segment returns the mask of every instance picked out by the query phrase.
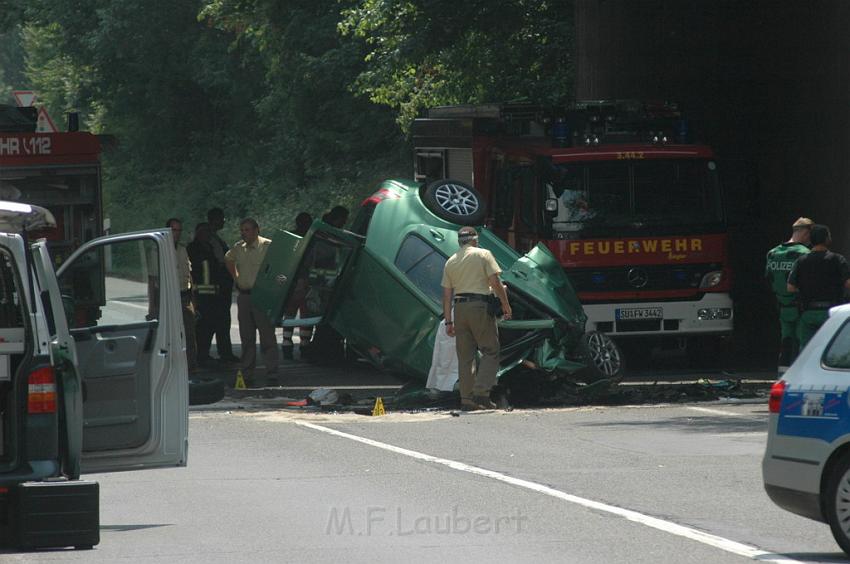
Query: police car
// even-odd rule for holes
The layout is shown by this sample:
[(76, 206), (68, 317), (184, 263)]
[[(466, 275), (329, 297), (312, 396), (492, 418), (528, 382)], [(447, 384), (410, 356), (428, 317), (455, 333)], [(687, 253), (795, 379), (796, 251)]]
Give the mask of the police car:
[(829, 524), (835, 539), (844, 551), (850, 555), (850, 304), (832, 307), (829, 318), (803, 350), (790, 368), (772, 387), (769, 400), (770, 415), (767, 444), (762, 466), (765, 489), (775, 503), (788, 511)]

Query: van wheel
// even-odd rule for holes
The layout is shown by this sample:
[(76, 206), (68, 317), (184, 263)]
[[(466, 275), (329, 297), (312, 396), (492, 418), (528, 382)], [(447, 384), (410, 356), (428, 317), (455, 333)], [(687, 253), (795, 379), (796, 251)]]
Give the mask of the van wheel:
[(212, 379), (190, 378), (189, 383), (189, 405), (203, 405), (215, 403), (221, 400), (224, 396), (224, 385), (221, 379)]
[(845, 553), (850, 555), (850, 505), (850, 452), (845, 452), (836, 462), (831, 469), (827, 483), (825, 505), (826, 517), (835, 540)]
[(463, 226), (472, 226), (484, 224), (486, 216), (486, 209), (483, 198), (472, 186), (459, 181), (443, 179), (432, 182), (420, 188), (420, 197), (424, 205), (439, 218)]
[(614, 341), (606, 334), (596, 331), (590, 331), (582, 336), (580, 343), (581, 354), (587, 364), (586, 378), (589, 383), (604, 379), (609, 380), (613, 383), (618, 383), (624, 376), (625, 365), (623, 353)]

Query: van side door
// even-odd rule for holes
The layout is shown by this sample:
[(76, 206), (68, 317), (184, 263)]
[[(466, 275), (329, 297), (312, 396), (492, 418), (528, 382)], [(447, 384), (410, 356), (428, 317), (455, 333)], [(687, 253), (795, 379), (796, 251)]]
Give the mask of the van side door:
[(169, 230), (152, 230), (98, 238), (84, 244), (63, 263), (57, 274), (82, 381), (83, 404), (82, 473), (186, 466), (188, 427), (188, 374), (174, 244)]

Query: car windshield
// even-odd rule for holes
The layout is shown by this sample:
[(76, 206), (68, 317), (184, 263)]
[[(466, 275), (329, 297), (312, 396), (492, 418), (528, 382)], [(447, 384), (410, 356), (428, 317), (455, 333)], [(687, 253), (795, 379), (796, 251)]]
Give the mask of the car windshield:
[(642, 160), (554, 165), (545, 185), (548, 198), (557, 200), (557, 211), (551, 219), (551, 227), (557, 238), (604, 236), (615, 230), (620, 234), (627, 232), (639, 232), (647, 228), (703, 229), (723, 223), (719, 184), (714, 161), (703, 159), (648, 159)]

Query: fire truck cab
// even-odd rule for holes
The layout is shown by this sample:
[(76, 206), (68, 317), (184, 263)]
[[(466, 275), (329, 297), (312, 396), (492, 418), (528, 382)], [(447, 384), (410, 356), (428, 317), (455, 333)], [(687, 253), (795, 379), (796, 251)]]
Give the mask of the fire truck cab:
[(620, 337), (652, 336), (691, 337), (725, 336), (732, 333), (734, 308), (729, 294), (731, 278), (727, 253), (727, 230), (717, 166), (712, 148), (692, 142), (687, 121), (673, 103), (651, 104), (633, 101), (588, 101), (557, 112), (524, 105), (457, 106), (434, 108), (413, 123), (415, 178), (424, 182), (447, 177), (470, 184), (487, 206), (486, 224), (522, 254), (538, 243), (544, 243), (562, 263), (588, 315), (588, 328)]
[[(37, 132), (37, 108), (0, 105), (0, 200), (15, 201), (45, 207), (55, 219), (55, 226), (32, 232), (31, 239), (46, 238), (53, 266), (57, 269), (82, 243), (103, 235), (101, 171), (100, 159), (102, 147), (100, 137), (89, 132), (77, 131), (77, 119), (69, 119), (69, 131), (50, 133)], [(76, 304), (76, 316), (82, 319), (96, 319), (105, 300), (103, 288), (94, 287), (88, 299), (79, 298)], [(84, 277), (89, 275), (83, 268), (77, 275)]]

